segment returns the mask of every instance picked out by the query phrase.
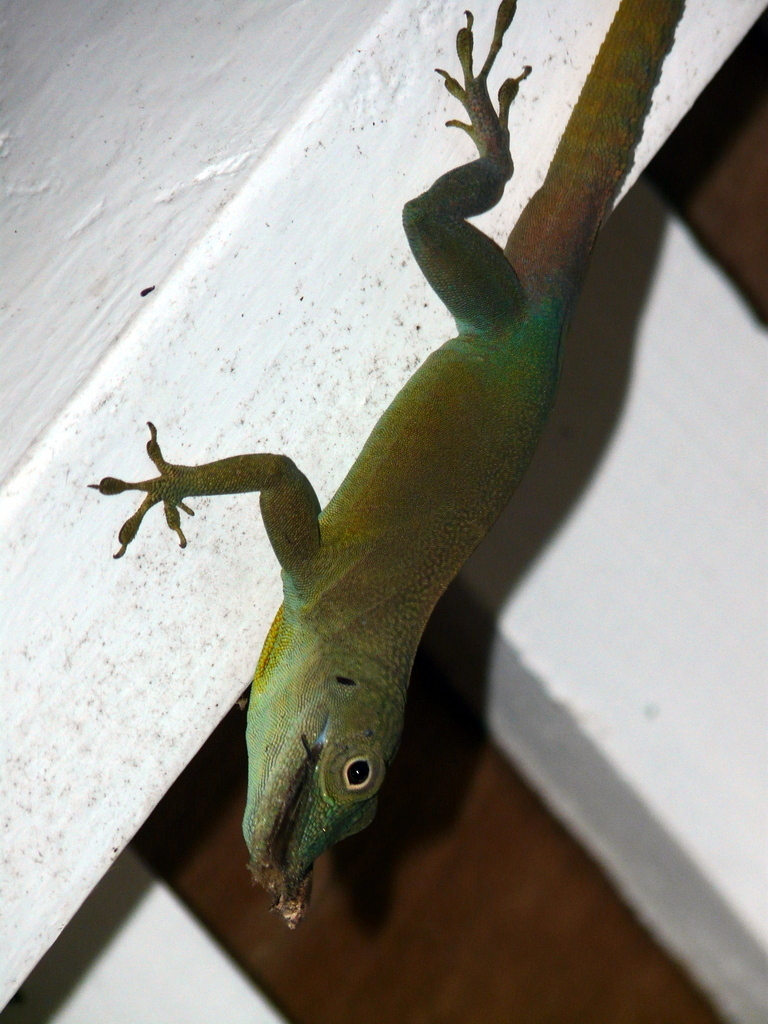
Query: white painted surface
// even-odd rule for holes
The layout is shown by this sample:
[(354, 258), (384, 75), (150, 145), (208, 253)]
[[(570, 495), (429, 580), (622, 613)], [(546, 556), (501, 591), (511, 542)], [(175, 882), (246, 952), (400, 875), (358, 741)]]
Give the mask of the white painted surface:
[(215, 0), (31, 0), (1, 0), (3, 69), (1, 78), (0, 164), (4, 194), (0, 242), (3, 266), (0, 311), (0, 481), (80, 385), (109, 346), (124, 336), (147, 303), (139, 291), (153, 285), (162, 290), (184, 255), (194, 247), (335, 64), (347, 54), (386, 4), (386, 0), (335, 0), (330, 4), (307, 0), (238, 0), (224, 4)]
[[(496, 619), (498, 634), (487, 652), (486, 708), (493, 734), (607, 866), (633, 904), (734, 1020), (756, 1024), (768, 1020), (768, 480), (768, 332), (754, 321), (746, 305), (646, 185), (639, 186), (606, 229), (569, 339), (561, 395), (536, 460), (507, 512), (462, 572), (461, 583)], [(634, 240), (635, 260), (646, 245), (649, 278), (639, 315), (626, 316), (626, 252)], [(448, 664), (462, 637), (448, 625), (439, 653)], [(536, 520), (554, 507), (561, 510), (542, 538)], [(599, 406), (616, 390), (615, 423)], [(569, 469), (574, 460), (585, 464), (576, 489)], [(557, 479), (573, 490), (562, 500)], [(628, 366), (614, 353), (626, 349)]]
[[(10, 242), (17, 223), (56, 190), (22, 177), (13, 153), (53, 160), (65, 180), (79, 145), (55, 148), (48, 138), (63, 123), (86, 154), (94, 147), (93, 118), (109, 129), (113, 158), (87, 165), (85, 194), (63, 186), (38, 219), (49, 238), (24, 247), (4, 336), (15, 370), (2, 386), (0, 408), (14, 410), (4, 448), (17, 467), (0, 496), (3, 708), (0, 864), (2, 891), (0, 993), (9, 996), (247, 682), (279, 595), (278, 575), (251, 497), (198, 502), (183, 554), (159, 516), (152, 516), (123, 562), (111, 561), (117, 527), (134, 505), (130, 497), (103, 499), (83, 486), (108, 473), (140, 478), (147, 474), (144, 420), (155, 420), (167, 458), (195, 462), (240, 451), (275, 450), (294, 455), (325, 501), (331, 495), (380, 412), (425, 354), (452, 329), (411, 260), (400, 228), (400, 207), (447, 167), (471, 154), (466, 139), (441, 127), (454, 108), (431, 68), (456, 65), (451, 41), (459, 21), (440, 0), (392, 3), (342, 60), (306, 103), (274, 107), (302, 76), (306, 42), (328, 17), (326, 3), (248, 7), (256, 26), (229, 5), (213, 27), (210, 7), (196, 7), (211, 52), (189, 77), (190, 5), (178, 3), (102, 9), (118, 27), (81, 46), (83, 15), (62, 44), (57, 19), (28, 17), (29, 7), (5, 4), (19, 54), (2, 87), (26, 110), (25, 97), (55, 81), (59, 119), (26, 113), (10, 130), (4, 166), (7, 182), (22, 181), (2, 227)], [(518, 176), (504, 204), (485, 224), (501, 235), (538, 182), (616, 5), (606, 2), (585, 26), (580, 0), (550, 0), (522, 5), (497, 75), (535, 66), (511, 119)], [(652, 153), (757, 14), (762, 4), (750, 0), (691, 0), (646, 130), (637, 166)], [(129, 144), (147, 110), (126, 121), (126, 82), (136, 82), (134, 63), (159, 24), (153, 58), (140, 63), (140, 80), (159, 113), (137, 148)], [(303, 22), (287, 30), (278, 71), (267, 60), (275, 33), (258, 27), (259, 12)], [(261, 107), (248, 69), (264, 60), (266, 81), (279, 83)], [(99, 107), (74, 125), (66, 119), (95, 88)], [(318, 82), (333, 60), (310, 48), (311, 73)], [(476, 20), (479, 38), (488, 40), (494, 12), (491, 4)], [(84, 287), (109, 297), (81, 309)], [(137, 289), (159, 285), (138, 311)], [(137, 158), (152, 169), (141, 193)], [(79, 74), (69, 78), (63, 69), (76, 51)], [(223, 132), (207, 147), (212, 117)], [(145, 239), (158, 237), (157, 249), (148, 257)], [(208, 115), (206, 82), (215, 99)]]
[(18, 998), (0, 1013), (0, 1024), (221, 1024), (287, 1024), (165, 885), (157, 881), (130, 850), (125, 851), (94, 890), (45, 957), (25, 982)]

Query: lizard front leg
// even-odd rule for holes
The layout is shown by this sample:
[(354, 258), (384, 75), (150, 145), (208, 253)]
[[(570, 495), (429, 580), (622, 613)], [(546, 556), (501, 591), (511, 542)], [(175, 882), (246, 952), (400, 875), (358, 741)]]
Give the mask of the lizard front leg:
[(162, 455), (154, 425), (149, 422), (150, 438), (146, 450), (160, 473), (159, 477), (139, 482), (128, 482), (112, 477), (106, 477), (91, 487), (108, 496), (130, 490), (144, 491), (147, 495), (138, 509), (121, 527), (118, 537), (121, 547), (114, 557), (121, 558), (135, 537), (143, 519), (150, 508), (163, 501), (167, 524), (178, 535), (181, 548), (186, 546), (186, 539), (180, 525), (179, 508), (191, 516), (195, 513), (183, 502), (187, 497), (259, 492), (261, 512), (270, 541), (282, 568), (291, 576), (300, 577), (321, 545), (318, 518), (320, 506), (311, 484), (287, 456), (264, 453), (240, 455), (197, 466), (185, 466), (168, 463)]

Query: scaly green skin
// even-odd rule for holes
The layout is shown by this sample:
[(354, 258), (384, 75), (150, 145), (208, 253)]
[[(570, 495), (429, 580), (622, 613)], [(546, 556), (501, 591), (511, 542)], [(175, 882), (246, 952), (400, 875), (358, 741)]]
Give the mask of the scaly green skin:
[(173, 466), (163, 460), (152, 424), (148, 452), (161, 473), (157, 479), (132, 484), (106, 477), (97, 487), (104, 495), (137, 488), (148, 496), (120, 531), (121, 557), (149, 508), (162, 500), (169, 524), (185, 547), (178, 510), (188, 496), (259, 491), (264, 524), (283, 571), (284, 600), (267, 639), (253, 681), (248, 717), (249, 787), (243, 827), (254, 875), (273, 894), (274, 906), (293, 927), (307, 909), (313, 860), (336, 841), (366, 826), (374, 816), (378, 789), (398, 745), (409, 675), (417, 644), (436, 601), (505, 506), (531, 458), (552, 404), (559, 370), (561, 342), (597, 231), (624, 177), (663, 60), (682, 11), (683, 0), (624, 0), (590, 73), (543, 184), (525, 208), (503, 251), (465, 220), (496, 205), (512, 172), (507, 123), (508, 109), (529, 69), (501, 85), (498, 115), (488, 97), (486, 79), (514, 13), (516, 0), (501, 0), (489, 57), (476, 77), (472, 65), (472, 15), (456, 40), (465, 84), (441, 71), (449, 91), (465, 106), (471, 123), (449, 122), (470, 133), (480, 158), (441, 177), (427, 192), (405, 205), (403, 220), (411, 248), (425, 276), (455, 318), (459, 333), (426, 360), (383, 414), (339, 490), (322, 512), (311, 485), (287, 457), (268, 454), (243, 455), (196, 467)]

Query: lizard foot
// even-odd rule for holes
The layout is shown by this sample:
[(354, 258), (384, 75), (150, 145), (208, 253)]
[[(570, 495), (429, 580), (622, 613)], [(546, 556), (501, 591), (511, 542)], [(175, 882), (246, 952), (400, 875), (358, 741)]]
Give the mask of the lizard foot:
[(148, 425), (151, 436), (147, 446), (148, 455), (160, 472), (160, 476), (151, 480), (133, 483), (110, 477), (103, 478), (99, 484), (87, 485), (105, 495), (113, 495), (129, 490), (145, 491), (147, 495), (138, 509), (121, 527), (118, 536), (121, 547), (113, 557), (118, 559), (124, 555), (128, 545), (135, 537), (146, 513), (157, 503), (163, 501), (167, 524), (179, 537), (180, 546), (184, 548), (187, 542), (181, 528), (179, 508), (192, 517), (194, 511), (181, 500), (187, 495), (184, 485), (189, 482), (188, 477), (190, 467), (171, 465), (164, 460), (157, 439), (157, 431), (151, 421)]
[(467, 132), (474, 142), (481, 157), (487, 156), (504, 166), (506, 180), (512, 175), (512, 161), (509, 149), (508, 115), (510, 107), (518, 92), (520, 83), (531, 73), (531, 66), (525, 66), (519, 77), (506, 79), (498, 93), (499, 110), (497, 115), (488, 93), (487, 77), (501, 48), (504, 35), (515, 14), (517, 0), (503, 0), (498, 8), (494, 33), (488, 55), (479, 73), (475, 75), (473, 69), (473, 15), (466, 10), (467, 25), (458, 32), (456, 46), (464, 77), (464, 86), (443, 69), (435, 69), (444, 79), (447, 91), (462, 103), (470, 118), (470, 125), (452, 118), (446, 125), (457, 127)]

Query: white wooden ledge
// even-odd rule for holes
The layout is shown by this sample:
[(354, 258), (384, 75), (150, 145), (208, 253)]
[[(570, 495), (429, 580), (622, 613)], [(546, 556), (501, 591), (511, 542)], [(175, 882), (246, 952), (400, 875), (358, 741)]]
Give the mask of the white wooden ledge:
[(23, 984), (21, 999), (0, 1012), (0, 1024), (232, 1024), (289, 1024), (284, 1017), (278, 1013), (165, 884), (156, 879), (128, 847), (99, 882), (59, 938)]
[[(13, 59), (3, 79), (3, 323), (0, 389), (5, 483), (0, 498), (3, 728), (0, 803), (0, 1001), (8, 998), (244, 687), (279, 597), (278, 573), (251, 497), (197, 503), (184, 553), (156, 514), (122, 561), (112, 562), (116, 529), (135, 504), (131, 497), (101, 498), (84, 486), (109, 473), (137, 479), (148, 474), (145, 420), (155, 421), (166, 458), (185, 463), (253, 450), (283, 451), (295, 457), (325, 501), (333, 492), (379, 414), (426, 353), (450, 334), (451, 324), (410, 258), (400, 225), (401, 204), (470, 152), (467, 140), (441, 125), (456, 112), (432, 68), (456, 65), (452, 42), (463, 12), (440, 1), (266, 3), (254, 9), (197, 0), (36, 3), (3, 7)], [(498, 79), (530, 63), (535, 68), (515, 106), (512, 126), (517, 174), (502, 206), (484, 221), (500, 237), (538, 184), (616, 6), (615, 0), (590, 4), (586, 22), (582, 0), (523, 0), (498, 67)], [(667, 63), (634, 167), (642, 168), (757, 16), (763, 0), (692, 0)], [(480, 49), (490, 36), (495, 3), (476, 10)]]

